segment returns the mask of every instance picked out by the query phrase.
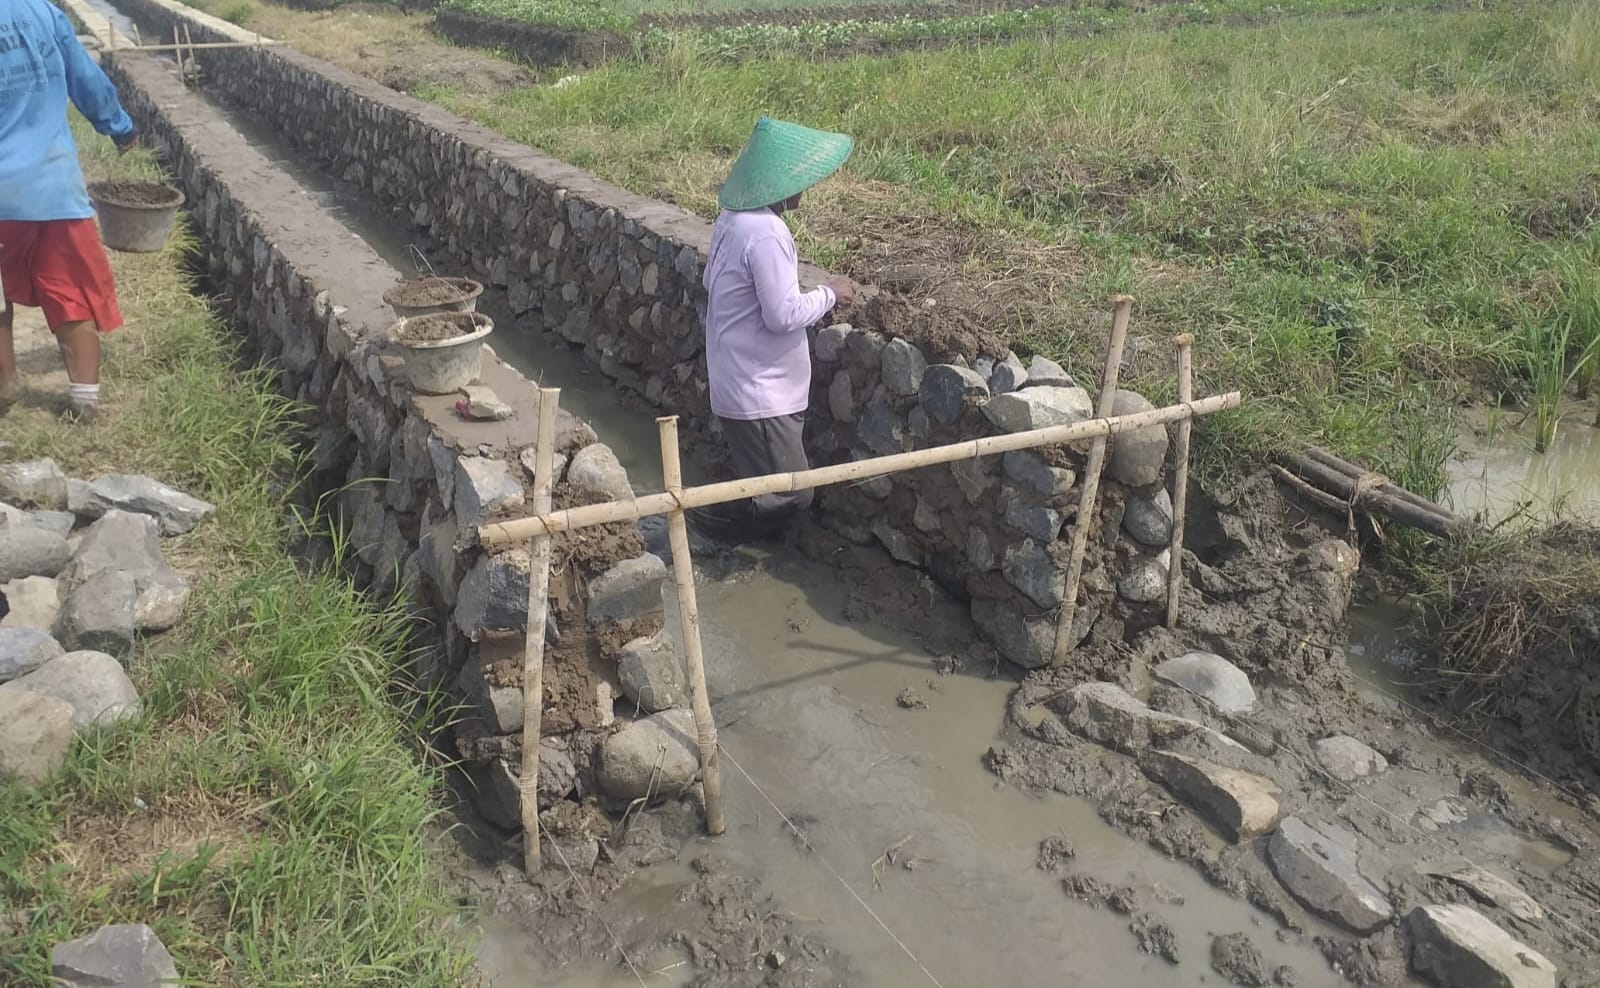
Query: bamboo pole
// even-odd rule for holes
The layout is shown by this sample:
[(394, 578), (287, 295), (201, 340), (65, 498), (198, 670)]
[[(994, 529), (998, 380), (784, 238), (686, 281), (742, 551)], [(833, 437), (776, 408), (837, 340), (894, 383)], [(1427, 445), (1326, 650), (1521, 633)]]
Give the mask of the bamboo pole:
[(1462, 520), (1435, 507), (1424, 507), (1393, 493), (1399, 489), (1385, 485), (1374, 487), (1364, 486), (1360, 478), (1351, 476), (1340, 469), (1319, 460), (1296, 454), (1285, 454), (1280, 457), (1283, 463), (1302, 479), (1344, 500), (1347, 510), (1357, 508), (1441, 537), (1450, 537), (1467, 526)]
[[(538, 787), (542, 726), (543, 670), (551, 547), (551, 535), (541, 534), (532, 539), (524, 650), (523, 688), (524, 708), (521, 772), (519, 783), (519, 809), (524, 832), (525, 872), (531, 878), (541, 870), (542, 860), (538, 813)], [(539, 392), (539, 416), (535, 455), (533, 511), (543, 513), (550, 511), (553, 481), (556, 423), (560, 390), (542, 387)]]
[[(1185, 419), (1178, 422), (1174, 461), (1173, 488), (1171, 499), (1172, 514), (1167, 595), (1166, 628), (1175, 628), (1178, 620), (1179, 594), (1182, 577), (1182, 561), (1192, 419)], [(1192, 355), (1193, 335), (1185, 333), (1175, 338), (1179, 395), (1179, 403), (1187, 403), (1193, 399), (1192, 372)]]
[[(687, 524), (684, 511), (678, 508), (668, 512), (668, 527), (679, 607), (681, 632), (692, 690), (692, 703), (696, 726), (705, 804), (707, 833), (711, 836), (720, 836), (726, 831), (716, 729), (712, 714), (704, 667), (699, 618)], [(657, 418), (661, 449), (663, 477), (667, 495), (682, 496), (683, 489), (676, 415)]]
[(160, 52), (181, 51), (190, 52), (199, 50), (251, 48), (263, 46), (275, 46), (282, 43), (274, 41), (252, 42), (203, 42), (178, 45), (172, 44), (144, 45), (136, 39), (134, 45), (116, 48), (118, 52), (138, 51), (143, 52)]
[[(1065, 579), (1062, 602), (1057, 621), (1052, 662), (1058, 666), (1065, 662), (1073, 647), (1072, 628), (1076, 614), (1076, 601), (1089, 532), (1092, 527), (1100, 479), (1106, 456), (1108, 438), (1100, 435), (1092, 442), (1077, 513)], [(1134, 300), (1131, 296), (1121, 295), (1113, 297), (1114, 309), (1112, 326), (1096, 415), (1102, 419), (1111, 416), (1120, 370), (1122, 352)]]
[(664, 493), (564, 509), (483, 526), (477, 530), (480, 544), (489, 549), (502, 548), (537, 536), (620, 522), (631, 522), (680, 508), (685, 510), (758, 496), (869, 479), (921, 467), (1041, 446), (1077, 442), (1215, 413), (1239, 407), (1242, 400), (1238, 391), (1148, 411), (1096, 419), (999, 436), (992, 436), (886, 456), (810, 469), (685, 488), (680, 496)]

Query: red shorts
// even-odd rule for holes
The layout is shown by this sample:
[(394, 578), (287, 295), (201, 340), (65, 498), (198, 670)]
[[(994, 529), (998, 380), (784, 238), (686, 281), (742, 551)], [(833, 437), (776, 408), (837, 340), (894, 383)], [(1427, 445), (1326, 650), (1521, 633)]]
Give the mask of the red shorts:
[(112, 271), (93, 219), (34, 222), (0, 220), (0, 288), (7, 303), (41, 308), (52, 331), (64, 324), (92, 321), (103, 334), (121, 327), (122, 318), (117, 302)]

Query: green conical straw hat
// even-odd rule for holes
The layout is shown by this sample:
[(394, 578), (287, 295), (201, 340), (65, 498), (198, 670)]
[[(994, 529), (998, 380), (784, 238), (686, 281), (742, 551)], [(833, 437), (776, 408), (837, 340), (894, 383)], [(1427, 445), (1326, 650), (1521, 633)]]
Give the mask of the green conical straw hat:
[(719, 193), (719, 204), (727, 210), (753, 210), (779, 203), (809, 188), (835, 172), (849, 156), (854, 142), (849, 136), (821, 131), (761, 116), (745, 148), (731, 170)]

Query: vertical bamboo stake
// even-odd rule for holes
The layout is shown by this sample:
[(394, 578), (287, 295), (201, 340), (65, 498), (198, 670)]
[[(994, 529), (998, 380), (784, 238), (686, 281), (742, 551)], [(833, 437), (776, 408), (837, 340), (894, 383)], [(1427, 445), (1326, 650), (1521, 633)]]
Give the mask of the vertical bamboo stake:
[[(520, 813), (524, 832), (525, 872), (530, 878), (541, 870), (542, 860), (538, 814), (538, 790), (540, 741), (542, 728), (543, 666), (548, 606), (548, 589), (552, 539), (544, 534), (532, 540), (524, 652), (523, 688), (524, 704), (523, 746), (519, 792)], [(551, 491), (553, 484), (556, 421), (560, 390), (555, 388), (541, 388), (534, 477), (533, 508), (534, 512), (548, 512), (551, 508)]]
[[(1072, 649), (1072, 626), (1075, 620), (1077, 595), (1089, 532), (1092, 525), (1100, 478), (1104, 465), (1108, 441), (1107, 436), (1093, 439), (1075, 524), (1062, 601), (1056, 629), (1052, 662), (1058, 666), (1065, 662)], [(1127, 295), (1113, 296), (1114, 314), (1100, 396), (1096, 411), (1097, 417), (1104, 418), (1111, 415), (1119, 376), (1122, 353), (1134, 299)]]
[[(667, 513), (675, 581), (678, 596), (682, 637), (692, 690), (692, 700), (700, 755), (708, 834), (717, 837), (725, 832), (725, 825), (716, 728), (712, 715), (704, 667), (697, 602), (686, 519), (681, 506)], [(657, 418), (660, 437), (664, 486), (669, 495), (680, 496), (683, 490), (676, 415)]]
[[(1178, 422), (1174, 461), (1173, 488), (1171, 500), (1173, 516), (1169, 554), (1166, 625), (1169, 629), (1175, 628), (1177, 623), (1182, 567), (1190, 443), (1193, 419), (1189, 417)], [(1193, 397), (1192, 376), (1192, 353), (1193, 335), (1185, 333), (1175, 337), (1179, 394), (1179, 403), (1190, 403)]]

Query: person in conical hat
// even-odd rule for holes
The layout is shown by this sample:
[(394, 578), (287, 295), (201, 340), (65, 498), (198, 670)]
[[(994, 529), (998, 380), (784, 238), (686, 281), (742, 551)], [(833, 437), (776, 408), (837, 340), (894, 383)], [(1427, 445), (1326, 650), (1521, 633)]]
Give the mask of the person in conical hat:
[[(853, 150), (852, 138), (762, 116), (719, 192), (721, 213), (714, 226), (703, 282), (707, 291), (706, 352), (712, 410), (721, 422), (737, 475), (742, 478), (809, 469), (801, 438), (810, 395), (811, 361), (807, 330), (837, 306), (854, 301), (855, 287), (843, 278), (803, 291), (799, 284), (797, 247), (782, 214), (797, 207), (801, 194), (839, 169)], [(790, 516), (810, 505), (811, 490), (763, 496), (721, 511), (702, 512), (699, 525), (725, 535), (770, 535)]]

